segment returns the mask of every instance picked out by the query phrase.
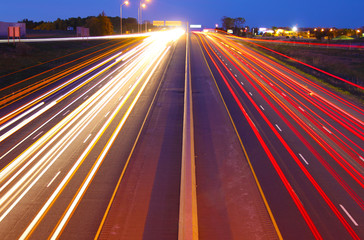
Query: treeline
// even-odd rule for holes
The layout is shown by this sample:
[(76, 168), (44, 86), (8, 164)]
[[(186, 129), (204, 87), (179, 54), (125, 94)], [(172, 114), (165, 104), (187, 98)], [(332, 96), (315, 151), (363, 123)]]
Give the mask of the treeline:
[[(58, 18), (57, 20), (47, 22), (43, 21), (37, 22), (31, 20), (25, 19), (18, 22), (26, 23), (26, 28), (30, 30), (43, 30), (50, 31), (54, 30), (69, 31), (75, 31), (77, 27), (86, 27), (90, 28), (90, 35), (96, 36), (118, 34), (120, 33), (120, 17), (109, 17), (103, 12), (96, 17), (94, 16), (90, 16), (83, 18), (79, 17), (75, 18), (62, 19)], [(133, 18), (123, 18), (123, 33), (127, 32), (132, 33), (137, 32), (138, 26), (137, 19)]]
[(234, 34), (241, 36), (249, 30), (248, 28), (249, 28), (248, 26), (244, 27), (245, 22), (246, 22), (245, 18), (241, 17), (233, 18), (225, 16), (221, 19), (222, 23), (222, 28), (225, 30), (229, 30), (227, 29), (233, 30)]

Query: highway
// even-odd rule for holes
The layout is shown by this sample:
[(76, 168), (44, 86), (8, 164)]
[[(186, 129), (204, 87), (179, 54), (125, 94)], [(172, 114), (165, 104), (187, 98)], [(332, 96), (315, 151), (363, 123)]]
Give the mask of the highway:
[[(3, 239), (44, 239), (48, 238), (57, 239), (64, 231), (72, 216), (78, 214), (83, 208), (82, 218), (90, 219), (86, 224), (94, 225), (94, 232), (90, 232), (89, 228), (79, 231), (80, 222), (75, 226), (77, 233), (87, 239), (94, 236), (114, 188), (112, 182), (117, 180), (126, 164), (125, 160), (134, 142), (158, 84), (158, 76), (173, 43), (181, 35), (181, 31), (160, 33), (141, 41), (126, 52), (121, 51), (91, 66), (83, 73), (44, 90), (29, 96), (35, 98), (15, 109), (6, 106), (2, 111), (1, 139), (0, 206), (0, 231)], [(85, 194), (91, 183), (95, 183), (91, 193)], [(85, 206), (83, 202), (94, 202)]]
[(225, 36), (212, 33), (200, 33), (196, 34), (214, 78), (234, 124), (253, 166), (283, 238), (294, 239), (322, 238), (327, 239), (359, 239), (363, 237), (363, 197), (363, 151), (364, 145), (363, 110), (361, 106), (343, 98), (328, 89), (264, 56)]
[(194, 166), (191, 173), (196, 177), (195, 196), (198, 208), (191, 211), (198, 220), (198, 230), (191, 239), (364, 239), (364, 170), (364, 107), (299, 73), (244, 45), (239, 39), (212, 32), (194, 32), (187, 35), (181, 30), (172, 30), (124, 40), (116, 50), (90, 57), (85, 65), (70, 64), (68, 71), (20, 89), (19, 92), (0, 95), (0, 239), (176, 239), (180, 236), (181, 215), (189, 215), (181, 212), (182, 184), (187, 180), (183, 178), (184, 151), (182, 147), (186, 134), (184, 130), (185, 81), (190, 77), (192, 90), (193, 130)]

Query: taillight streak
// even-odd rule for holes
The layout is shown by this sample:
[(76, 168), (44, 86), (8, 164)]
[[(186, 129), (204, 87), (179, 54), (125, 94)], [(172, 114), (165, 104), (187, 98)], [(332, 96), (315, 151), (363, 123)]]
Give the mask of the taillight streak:
[(302, 203), (294, 191), (292, 187), (279, 166), (257, 129), (245, 110), (237, 96), (230, 85), (227, 81), (217, 64), (207, 49), (203, 41), (201, 40), (204, 48), (222, 78), (228, 89), (231, 93), (234, 99), (244, 116), (250, 126), (265, 152), (272, 164), (279, 176), (287, 190), (297, 207), (316, 239), (322, 239), (322, 238), (316, 227), (305, 209)]
[[(355, 232), (348, 223), (318, 184), (312, 176), (293, 152), (292, 150), (277, 131), (267, 118), (262, 111), (252, 99), (236, 78), (222, 62), (215, 52), (212, 50), (211, 46), (207, 43), (212, 52), (221, 63), (227, 71), (237, 84), (237, 85), (250, 101), (258, 112), (266, 122), (273, 132), (277, 137), (301, 169), (306, 176), (316, 189), (321, 196), (326, 202), (331, 209), (347, 230), (351, 236), (355, 239), (360, 239)], [(206, 48), (204, 42), (203, 45), (213, 63), (220, 74), (229, 90), (233, 96), (240, 109), (241, 109), (249, 123), (252, 126), (250, 123), (251, 121), (244, 109), (235, 93), (230, 85)], [(274, 162), (273, 166), (277, 165), (276, 172), (279, 168), (280, 174), (279, 172), (280, 177), (284, 177), (285, 181), (289, 184), (283, 173), (279, 167), (278, 164), (268, 149), (259, 133), (256, 129), (252, 127), (255, 133), (262, 145), (272, 163)], [(303, 209), (306, 215), (308, 216), (303, 216), (310, 227), (311, 230), (316, 237), (321, 237), (318, 232), (312, 221), (309, 217), (306, 211)], [(225, 57), (227, 56), (221, 52)], [(231, 61), (228, 57), (229, 61)], [(308, 217), (307, 221), (306, 218)]]

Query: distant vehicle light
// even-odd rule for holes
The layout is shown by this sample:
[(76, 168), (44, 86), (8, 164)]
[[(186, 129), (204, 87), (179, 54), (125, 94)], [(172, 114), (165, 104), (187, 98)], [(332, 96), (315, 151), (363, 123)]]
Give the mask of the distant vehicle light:
[(195, 25), (190, 25), (190, 27), (191, 29), (202, 28), (202, 25), (198, 25), (194, 24)]

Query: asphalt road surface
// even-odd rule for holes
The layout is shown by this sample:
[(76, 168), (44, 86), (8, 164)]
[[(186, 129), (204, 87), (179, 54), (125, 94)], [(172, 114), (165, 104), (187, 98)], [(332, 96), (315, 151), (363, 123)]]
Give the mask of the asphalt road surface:
[(209, 33), (201, 34), (197, 35), (213, 74), (236, 128), (253, 166), (283, 238), (298, 239), (322, 238), (327, 239), (358, 239), (364, 235), (362, 224), (364, 215), (363, 210), (363, 109), (361, 105), (353, 103), (297, 73), (292, 71), (264, 56), (224, 36)]
[(186, 35), (177, 30), (172, 32), (161, 32), (133, 42), (125, 41), (119, 51), (90, 60), (89, 64), (81, 68), (70, 69), (71, 74), (59, 77), (44, 87), (25, 87), (17, 94), (0, 96), (0, 239), (177, 239), (179, 233), (181, 169), (182, 153), (186, 51), (191, 50), (191, 63), (198, 228), (198, 237), (204, 239), (359, 239), (364, 237), (364, 176), (364, 106), (349, 100), (333, 91), (253, 50), (233, 38), (217, 33), (195, 33), (190, 35), (191, 48), (186, 47)]

